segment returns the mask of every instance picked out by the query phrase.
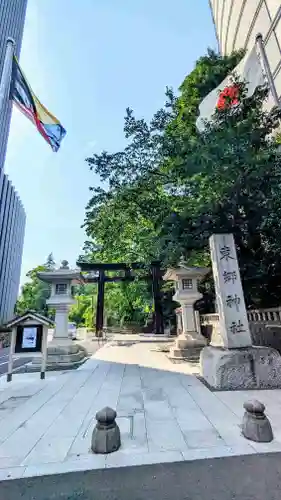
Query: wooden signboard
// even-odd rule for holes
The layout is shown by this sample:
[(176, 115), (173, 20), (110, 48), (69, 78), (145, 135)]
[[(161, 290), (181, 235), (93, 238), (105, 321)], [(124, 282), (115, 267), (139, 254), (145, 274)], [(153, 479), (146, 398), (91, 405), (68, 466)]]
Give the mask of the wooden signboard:
[(27, 357), (27, 358), (40, 356), (42, 360), (41, 367), (40, 378), (45, 379), (46, 364), (47, 358), (47, 344), (48, 328), (52, 327), (52, 323), (49, 319), (34, 312), (27, 312), (20, 317), (16, 318), (6, 325), (7, 327), (12, 329), (7, 378), (8, 383), (12, 380), (13, 366), (13, 358), (15, 353), (19, 357)]

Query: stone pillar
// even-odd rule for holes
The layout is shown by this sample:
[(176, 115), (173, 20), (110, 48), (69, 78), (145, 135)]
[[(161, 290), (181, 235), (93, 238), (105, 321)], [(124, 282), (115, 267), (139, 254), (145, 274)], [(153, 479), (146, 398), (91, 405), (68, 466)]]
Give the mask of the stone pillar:
[(53, 339), (52, 343), (55, 344), (55, 343), (61, 345), (70, 344), (71, 342), (68, 335), (68, 322), (69, 306), (65, 304), (61, 304), (56, 306), (55, 319), (55, 327)]
[(238, 348), (251, 346), (252, 344), (244, 298), (239, 269), (234, 239), (232, 234), (226, 234), (222, 235), (213, 235), (210, 239), (210, 247), (216, 295), (217, 306), (219, 317), (219, 327), (223, 342), (223, 346), (227, 348)]
[(176, 316), (176, 331), (177, 335), (181, 333), (182, 333), (183, 328), (182, 323), (182, 313), (181, 308), (179, 308), (175, 310)]
[(220, 347), (213, 341), (211, 345), (202, 349), (200, 358), (201, 368), (201, 374), (210, 386), (220, 389), (229, 389), (271, 387), (278, 387), (281, 381), (281, 357), (278, 352), (271, 348), (263, 347), (253, 347), (250, 334), (241, 281), (234, 239), (232, 234), (217, 234), (210, 238), (211, 255), (219, 319)]
[(190, 332), (196, 332), (197, 330), (195, 320), (195, 314), (193, 304), (184, 304), (183, 302), (182, 307), (182, 316), (183, 328), (183, 332), (187, 333)]

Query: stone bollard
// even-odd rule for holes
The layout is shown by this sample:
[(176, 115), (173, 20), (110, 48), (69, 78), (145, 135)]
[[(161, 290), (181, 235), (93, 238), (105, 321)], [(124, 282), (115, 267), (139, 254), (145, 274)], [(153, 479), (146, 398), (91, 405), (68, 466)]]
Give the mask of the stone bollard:
[(116, 411), (109, 407), (105, 407), (96, 414), (97, 423), (93, 431), (92, 436), (91, 449), (93, 453), (100, 454), (104, 454), (111, 453), (118, 450), (121, 445), (120, 430), (115, 420), (117, 415)]
[(243, 417), (242, 426), (242, 434), (248, 439), (257, 442), (271, 442), (273, 439), (273, 434), (271, 425), (268, 419), (264, 413), (265, 409), (265, 405), (257, 400), (252, 400), (244, 403), (244, 409), (246, 410)]

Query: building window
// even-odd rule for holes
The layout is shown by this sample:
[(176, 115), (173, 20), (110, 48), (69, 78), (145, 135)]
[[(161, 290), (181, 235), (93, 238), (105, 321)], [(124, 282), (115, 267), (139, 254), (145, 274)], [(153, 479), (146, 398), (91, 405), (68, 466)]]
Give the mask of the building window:
[(193, 287), (192, 279), (183, 279), (182, 281), (182, 285), (183, 289), (192, 289)]
[(66, 295), (67, 293), (67, 284), (66, 284), (58, 283), (60, 284), (56, 284), (55, 291), (56, 295)]

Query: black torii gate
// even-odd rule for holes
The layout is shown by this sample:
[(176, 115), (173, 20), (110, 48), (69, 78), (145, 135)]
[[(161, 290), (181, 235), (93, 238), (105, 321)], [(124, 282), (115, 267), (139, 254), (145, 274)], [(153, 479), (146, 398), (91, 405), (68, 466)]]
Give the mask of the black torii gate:
[[(96, 314), (96, 335), (98, 336), (102, 333), (103, 327), (104, 305), (104, 291), (106, 282), (129, 281), (133, 281), (137, 278), (132, 275), (132, 270), (139, 270), (147, 268), (144, 263), (134, 263), (130, 264), (120, 263), (90, 263), (78, 261), (77, 265), (83, 273), (98, 273), (98, 276), (84, 275), (84, 280), (89, 283), (98, 283), (98, 292)], [(152, 288), (154, 303), (154, 332), (157, 334), (164, 334), (164, 326), (162, 310), (161, 291), (161, 287), (162, 275), (160, 267), (160, 262), (156, 261), (150, 264), (150, 271), (148, 275), (140, 277), (138, 279), (152, 280)], [(106, 276), (105, 271), (119, 271), (124, 271), (124, 276)]]

